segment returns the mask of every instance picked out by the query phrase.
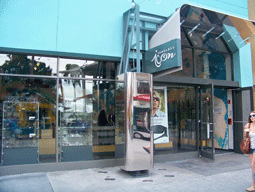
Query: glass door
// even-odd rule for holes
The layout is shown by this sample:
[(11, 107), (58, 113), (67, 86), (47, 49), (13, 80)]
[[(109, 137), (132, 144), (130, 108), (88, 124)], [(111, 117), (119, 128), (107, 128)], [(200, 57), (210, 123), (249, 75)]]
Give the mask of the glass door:
[(214, 103), (213, 94), (214, 96), (213, 89), (213, 84), (208, 84), (210, 85), (206, 85), (200, 86), (199, 91), (199, 119), (200, 144), (200, 156), (208, 158), (214, 160), (215, 149), (214, 146), (214, 130), (213, 109)]

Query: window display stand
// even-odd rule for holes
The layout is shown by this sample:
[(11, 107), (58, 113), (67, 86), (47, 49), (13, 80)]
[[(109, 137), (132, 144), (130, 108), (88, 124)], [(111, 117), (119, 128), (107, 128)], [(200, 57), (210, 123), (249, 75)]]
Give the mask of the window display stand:
[(91, 114), (87, 113), (62, 112), (61, 115), (61, 123), (59, 129), (59, 137), (60, 157), (60, 161), (62, 162), (77, 161), (92, 160), (93, 159), (92, 154), (92, 131)]
[(2, 135), (2, 142), (1, 165), (11, 165), (30, 164), (39, 163), (39, 103), (34, 100), (30, 101), (29, 99), (23, 98), (23, 101), (20, 101), (20, 98), (16, 97), (12, 97), (7, 100), (3, 102), (3, 112)]

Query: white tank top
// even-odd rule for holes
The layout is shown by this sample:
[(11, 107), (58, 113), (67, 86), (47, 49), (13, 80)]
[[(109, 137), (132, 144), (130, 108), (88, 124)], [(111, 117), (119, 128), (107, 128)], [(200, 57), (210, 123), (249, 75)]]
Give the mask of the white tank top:
[(249, 132), (249, 134), (251, 142), (251, 149), (255, 149), (255, 133), (251, 132)]

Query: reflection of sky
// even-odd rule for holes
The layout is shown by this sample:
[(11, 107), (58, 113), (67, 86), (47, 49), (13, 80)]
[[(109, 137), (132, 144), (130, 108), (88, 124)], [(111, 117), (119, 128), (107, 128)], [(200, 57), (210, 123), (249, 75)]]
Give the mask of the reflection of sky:
[(6, 60), (10, 60), (7, 56), (6, 54), (0, 54), (0, 66), (4, 64)]
[[(69, 107), (68, 112), (92, 112), (93, 110), (93, 105), (91, 101), (92, 100), (87, 98), (85, 99), (78, 99), (75, 103), (74, 99), (79, 97), (83, 97), (84, 95), (83, 96), (82, 80), (80, 80), (81, 85), (76, 84), (76, 86), (74, 87), (72, 82), (68, 83), (69, 82), (62, 81), (63, 90), (65, 107)], [(88, 82), (86, 80), (85, 87), (85, 94), (92, 94), (93, 92), (93, 84), (90, 82), (92, 81)]]

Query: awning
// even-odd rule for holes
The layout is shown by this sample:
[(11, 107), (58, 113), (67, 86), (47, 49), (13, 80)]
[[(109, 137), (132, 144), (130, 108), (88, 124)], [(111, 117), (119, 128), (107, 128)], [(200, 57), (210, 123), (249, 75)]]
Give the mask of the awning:
[(208, 27), (208, 31), (214, 27), (214, 28), (211, 32), (219, 31), (222, 30), (222, 31), (218, 37), (222, 37), (224, 39), (231, 51), (233, 53), (237, 51), (242, 47), (250, 42), (254, 38), (255, 30), (255, 22), (250, 20), (245, 19), (229, 15), (200, 7), (197, 7), (192, 5), (184, 4), (181, 8), (181, 19), (183, 23), (185, 20), (192, 21), (196, 21), (201, 25), (196, 29)]
[(149, 42), (149, 50), (145, 54), (145, 62), (144, 71), (147, 73), (153, 73), (154, 77), (158, 76), (162, 76), (173, 72), (182, 69), (181, 46), (180, 20), (180, 9), (178, 9), (164, 24), (152, 37)]
[(198, 32), (202, 35), (196, 40), (199, 45), (199, 41), (203, 42), (207, 35), (213, 34), (213, 40), (207, 42), (213, 47), (216, 40), (220, 38), (223, 38), (231, 52), (234, 53), (242, 47), (252, 41), (255, 37), (255, 22), (253, 21), (233, 16), (196, 6), (185, 4), (176, 11), (152, 37), (149, 42), (149, 49), (145, 55), (146, 63), (145, 68), (145, 72), (152, 73), (156, 76), (160, 76), (172, 73), (178, 70), (182, 69), (181, 50), (181, 42), (180, 37), (181, 25), (188, 29), (188, 34), (192, 36), (192, 33)]

